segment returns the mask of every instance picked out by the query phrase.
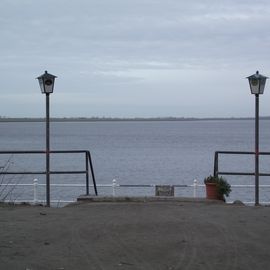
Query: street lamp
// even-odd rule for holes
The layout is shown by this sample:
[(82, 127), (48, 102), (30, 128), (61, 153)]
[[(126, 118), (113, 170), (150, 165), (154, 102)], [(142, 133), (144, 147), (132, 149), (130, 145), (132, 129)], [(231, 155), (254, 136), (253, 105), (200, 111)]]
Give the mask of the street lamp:
[(259, 71), (255, 71), (257, 73), (247, 77), (249, 81), (249, 82), (251, 93), (255, 95), (255, 205), (259, 205), (259, 94), (263, 94), (267, 77), (260, 74), (259, 75)]
[(54, 87), (54, 82), (57, 77), (45, 71), (45, 73), (37, 78), (38, 79), (41, 91), (44, 94), (46, 94), (46, 204), (49, 208), (50, 206), (50, 122), (49, 101), (49, 95), (54, 92), (53, 91)]

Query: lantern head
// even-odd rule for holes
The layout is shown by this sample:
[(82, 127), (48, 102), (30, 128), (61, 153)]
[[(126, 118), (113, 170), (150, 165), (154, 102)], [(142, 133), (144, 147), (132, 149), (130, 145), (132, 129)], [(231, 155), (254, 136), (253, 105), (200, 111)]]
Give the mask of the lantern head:
[(247, 77), (247, 78), (249, 81), (250, 89), (252, 94), (263, 94), (265, 86), (266, 80), (269, 78), (260, 74), (259, 75), (259, 71), (257, 71), (257, 73)]
[(41, 91), (44, 94), (48, 94), (53, 93), (54, 83), (56, 77), (57, 79), (57, 77), (51, 74), (49, 74), (46, 70), (45, 73), (37, 78), (38, 79)]

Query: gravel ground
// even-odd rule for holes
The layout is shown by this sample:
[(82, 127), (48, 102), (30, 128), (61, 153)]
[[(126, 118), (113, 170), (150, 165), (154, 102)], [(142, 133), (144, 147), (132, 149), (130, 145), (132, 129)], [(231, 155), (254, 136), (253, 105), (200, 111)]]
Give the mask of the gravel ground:
[(171, 202), (98, 202), (76, 204), (62, 208), (53, 208), (26, 206), (0, 206), (0, 269), (11, 270), (39, 270), (48, 269), (53, 270), (108, 269), (145, 269), (150, 270), (197, 269), (230, 270), (269, 269), (270, 257), (270, 207), (249, 207), (245, 206), (197, 202)]

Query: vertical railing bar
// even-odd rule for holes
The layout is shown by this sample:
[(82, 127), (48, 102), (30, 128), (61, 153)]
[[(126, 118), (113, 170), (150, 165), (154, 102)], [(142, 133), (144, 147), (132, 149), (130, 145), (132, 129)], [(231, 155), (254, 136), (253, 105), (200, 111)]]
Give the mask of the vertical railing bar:
[(193, 197), (196, 198), (197, 196), (197, 191), (198, 183), (197, 179), (194, 179), (193, 186)]
[(34, 205), (38, 204), (38, 190), (37, 192), (38, 186), (38, 179), (34, 179), (33, 182), (33, 188), (34, 194), (33, 194), (34, 196), (33, 201)]
[(116, 195), (116, 186), (117, 184), (116, 179), (113, 179), (112, 182), (112, 194), (114, 198)]
[(85, 164), (86, 168), (85, 166), (86, 170), (86, 195), (89, 195), (89, 165), (87, 152), (85, 152)]
[(90, 165), (91, 173), (94, 186), (95, 193), (96, 197), (98, 195), (96, 183), (95, 178), (93, 167), (91, 156), (90, 151), (87, 151), (89, 163)]
[(213, 175), (216, 176), (218, 176), (218, 153), (216, 150), (214, 157), (214, 171)]

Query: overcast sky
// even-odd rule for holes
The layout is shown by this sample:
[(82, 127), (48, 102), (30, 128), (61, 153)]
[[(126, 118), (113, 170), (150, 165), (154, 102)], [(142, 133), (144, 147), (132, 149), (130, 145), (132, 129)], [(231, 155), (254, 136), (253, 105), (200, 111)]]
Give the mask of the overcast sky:
[[(1, 83), (0, 116), (28, 116), (35, 117), (44, 116), (45, 106), (45, 96), (41, 94), (36, 78), (47, 70), (58, 77), (55, 83), (55, 90), (51, 96), (51, 114), (56, 117), (69, 116), (156, 117), (163, 116), (196, 117), (238, 117), (254, 115), (254, 96), (251, 95), (246, 77), (259, 70), (263, 75), (270, 76), (270, 0), (193, 0), (187, 1), (175, 0), (0, 0), (0, 69)], [(260, 115), (270, 115), (270, 80), (266, 85), (265, 94), (260, 97)]]

